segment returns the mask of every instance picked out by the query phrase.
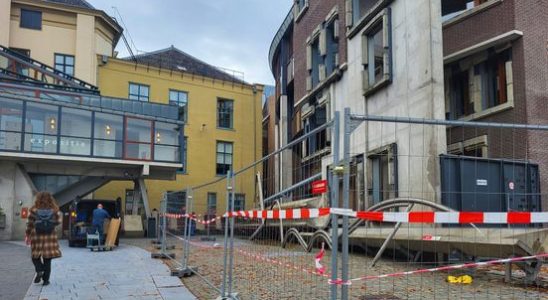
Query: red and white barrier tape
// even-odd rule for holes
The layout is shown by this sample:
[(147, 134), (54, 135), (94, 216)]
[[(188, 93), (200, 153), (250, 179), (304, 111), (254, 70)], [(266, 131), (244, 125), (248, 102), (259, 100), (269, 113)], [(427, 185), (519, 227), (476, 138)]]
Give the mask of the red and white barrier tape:
[(428, 273), (443, 271), (460, 269), (477, 267), (516, 262), (530, 260), (539, 259), (548, 257), (548, 253), (538, 254), (538, 255), (494, 260), (482, 262), (461, 264), (455, 265), (451, 265), (440, 267), (424, 269), (402, 272), (398, 272), (389, 274), (379, 275), (374, 275), (366, 276), (355, 278), (345, 281), (338, 279), (334, 281), (329, 280), (329, 284), (345, 285), (349, 285), (355, 281), (360, 281), (378, 279), (393, 277), (399, 277), (413, 275), (415, 274)]
[(313, 270), (305, 268), (292, 264), (284, 262), (279, 261), (265, 256), (259, 255), (252, 253), (239, 249), (237, 249), (237, 252), (245, 256), (258, 260), (276, 265), (278, 265), (288, 269), (292, 269), (310, 274), (328, 278), (330, 275), (326, 273), (325, 274), (325, 269), (324, 267), (323, 271)]
[[(242, 217), (252, 219), (270, 219), (274, 220), (281, 219), (293, 220), (298, 219), (311, 219), (334, 214), (352, 217), (371, 221), (384, 222), (419, 223), (432, 224), (466, 224), (470, 223), (479, 224), (535, 224), (548, 223), (548, 212), (436, 212), (428, 211), (406, 212), (384, 212), (362, 211), (355, 211), (347, 209), (333, 208), (301, 208), (299, 209), (275, 210), (255, 210), (227, 212), (222, 217)], [(177, 218), (188, 217), (202, 224), (208, 224), (221, 219), (221, 216), (205, 221), (200, 220), (188, 214), (165, 214), (170, 218)]]
[(192, 220), (204, 225), (208, 225), (217, 221), (221, 219), (223, 217), (219, 216), (215, 217), (208, 220), (204, 220), (197, 218), (201, 215), (194, 216), (189, 214), (177, 214), (167, 213), (166, 216), (167, 218), (176, 219), (185, 218), (189, 218)]

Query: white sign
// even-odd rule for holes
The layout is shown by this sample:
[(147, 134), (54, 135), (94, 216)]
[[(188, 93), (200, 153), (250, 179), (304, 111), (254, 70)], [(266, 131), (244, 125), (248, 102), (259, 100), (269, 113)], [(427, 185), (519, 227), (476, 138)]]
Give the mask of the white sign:
[(508, 186), (510, 190), (514, 190), (515, 187), (514, 182), (510, 181), (508, 185)]
[[(58, 143), (56, 139), (53, 139), (31, 138), (30, 142), (34, 145), (41, 145), (45, 146), (52, 145), (57, 145), (57, 142)], [(86, 147), (86, 143), (82, 142), (83, 141), (64, 139), (66, 138), (61, 138), (60, 144), (61, 146), (80, 147)]]
[(486, 186), (488, 185), (488, 181), (485, 179), (477, 179), (476, 182), (477, 186)]

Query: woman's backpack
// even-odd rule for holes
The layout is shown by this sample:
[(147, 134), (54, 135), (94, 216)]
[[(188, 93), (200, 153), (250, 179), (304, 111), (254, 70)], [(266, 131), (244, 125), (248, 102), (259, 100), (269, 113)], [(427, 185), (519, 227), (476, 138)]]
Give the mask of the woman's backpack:
[(38, 209), (35, 214), (36, 218), (34, 224), (35, 229), (37, 234), (51, 234), (54, 230), (57, 224), (56, 219), (56, 215), (53, 209)]

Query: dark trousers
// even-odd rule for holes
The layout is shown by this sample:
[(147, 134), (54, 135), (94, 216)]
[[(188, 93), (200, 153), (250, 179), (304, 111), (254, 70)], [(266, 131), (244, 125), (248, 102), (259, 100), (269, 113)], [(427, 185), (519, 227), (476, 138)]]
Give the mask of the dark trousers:
[(94, 234), (97, 231), (99, 234), (100, 239), (101, 243), (101, 245), (104, 241), (104, 235), (103, 224), (93, 224), (94, 230)]
[(43, 277), (42, 275), (43, 281), (49, 281), (51, 272), (51, 258), (44, 258), (40, 257), (42, 258), (36, 258), (38, 259), (33, 258), (32, 261), (35, 267), (36, 272), (44, 272)]

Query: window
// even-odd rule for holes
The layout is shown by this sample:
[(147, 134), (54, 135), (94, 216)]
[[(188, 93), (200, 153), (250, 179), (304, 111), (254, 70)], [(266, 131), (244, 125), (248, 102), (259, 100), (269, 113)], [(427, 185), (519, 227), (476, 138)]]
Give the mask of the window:
[[(235, 194), (234, 205), (234, 207), (233, 211), (238, 211), (245, 210), (245, 194)], [(232, 194), (229, 194), (229, 207), (231, 206), (232, 198)], [(233, 209), (228, 209), (231, 210)]]
[(0, 150), (10, 150), (17, 151), (21, 150), (21, 134), (23, 123), (22, 119), (23, 115), (23, 102), (14, 100), (0, 99)]
[(187, 109), (188, 99), (188, 93), (183, 91), (171, 90), (169, 92), (169, 101), (170, 105), (174, 105), (179, 106), (180, 118), (182, 120), (186, 122), (187, 121), (188, 107)]
[(363, 40), (362, 56), (363, 68), (363, 86), (365, 96), (371, 93), (391, 82), (392, 77), (391, 62), (392, 62), (391, 43), (390, 8), (387, 8), (376, 17), (371, 26), (364, 31)]
[(228, 171), (232, 169), (233, 155), (233, 143), (229, 142), (217, 142), (216, 155), (216, 175), (221, 176), (226, 175)]
[(67, 74), (71, 76), (74, 76), (74, 67), (75, 65), (74, 56), (70, 55), (59, 54), (55, 54), (54, 58), (55, 64), (55, 69), (59, 71)]
[(37, 30), (41, 30), (42, 26), (42, 12), (38, 11), (23, 9), (21, 9), (20, 23), (20, 27), (23, 28), (33, 29)]
[(453, 18), (486, 2), (491, 0), (442, 0), (442, 21), (446, 21)]
[(309, 4), (309, 0), (294, 0), (295, 4), (293, 12), (295, 21), (297, 21), (298, 22), (304, 13), (308, 10)]
[(481, 157), (488, 158), (488, 139), (487, 135), (483, 135), (474, 138), (451, 144), (447, 146), (447, 153), (455, 155), (473, 157)]
[(24, 150), (32, 152), (53, 153), (57, 153), (59, 121), (59, 107), (40, 103), (27, 102), (25, 120), (25, 141)]
[(126, 141), (125, 158), (131, 159), (142, 160), (151, 160), (151, 154), (152, 150), (151, 146), (152, 128), (152, 122), (148, 120), (129, 118), (129, 116), (126, 120), (127, 124), (126, 131)]
[(233, 127), (233, 100), (222, 99), (218, 99), (217, 106), (217, 115), (218, 113), (217, 120), (218, 124), (216, 125), (220, 128), (232, 129)]
[(207, 214), (214, 215), (216, 214), (217, 206), (217, 194), (213, 192), (208, 192), (207, 197)]
[(95, 114), (94, 129), (94, 136), (93, 155), (99, 157), (122, 158), (123, 140), (124, 139), (123, 132), (123, 117), (121, 116), (96, 112)]
[[(320, 104), (316, 103), (314, 104), (305, 104), (301, 110), (304, 133), (306, 134), (319, 127), (325, 124), (327, 120), (327, 112), (325, 103)], [(329, 139), (327, 134), (327, 130), (322, 130), (303, 141), (303, 146), (302, 153), (305, 158), (313, 155), (327, 148), (330, 144)]]
[(150, 86), (141, 84), (133, 83), (129, 83), (129, 99), (147, 102), (149, 101), (149, 87)]
[[(16, 73), (26, 76), (29, 76), (29, 69), (24, 65), (18, 62), (13, 60), (9, 60), (7, 68), (9, 70), (15, 70)], [(26, 49), (14, 48), (10, 48), (10, 50), (16, 53), (25, 58), (30, 58), (30, 50)]]
[(91, 139), (92, 119), (92, 115), (91, 111), (69, 108), (63, 107), (61, 111), (61, 125), (60, 148), (60, 153), (64, 154), (79, 155), (83, 155), (87, 156), (91, 155)]
[(181, 164), (182, 162), (183, 168), (178, 172), (184, 174), (188, 174), (188, 158), (187, 160), (188, 154), (188, 137), (184, 137), (182, 148), (183, 153), (182, 154), (182, 159)]
[(457, 119), (481, 112), (494, 107), (513, 101), (512, 57), (511, 48), (497, 53), (494, 49), (490, 49), (446, 66), (445, 70), (446, 106), (448, 110), (446, 113), (448, 119)]
[(368, 168), (368, 191), (370, 203), (368, 204), (371, 206), (385, 200), (397, 197), (397, 148), (396, 144), (392, 144), (375, 152), (368, 157), (369, 161)]
[(176, 162), (180, 162), (181, 158), (180, 154), (179, 139), (179, 126), (176, 124), (159, 122), (155, 122), (154, 144), (154, 160), (159, 161)]
[(370, 11), (379, 1), (380, 0), (352, 0), (352, 17), (354, 21), (356, 23)]
[(308, 91), (312, 90), (320, 83), (333, 73), (338, 65), (338, 50), (339, 46), (338, 41), (339, 32), (338, 25), (339, 23), (337, 18), (330, 17), (324, 24), (322, 29), (314, 33), (309, 42), (307, 48), (307, 66), (308, 74), (306, 87)]

